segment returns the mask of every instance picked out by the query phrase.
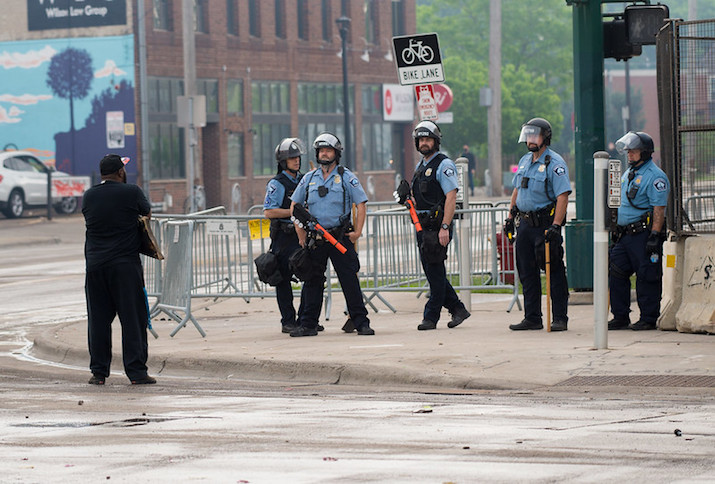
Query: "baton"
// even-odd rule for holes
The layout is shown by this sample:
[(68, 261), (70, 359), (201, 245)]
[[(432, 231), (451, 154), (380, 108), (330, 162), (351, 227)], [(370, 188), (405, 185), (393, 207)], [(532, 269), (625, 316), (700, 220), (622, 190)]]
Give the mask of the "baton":
[(414, 204), (412, 200), (408, 198), (405, 200), (405, 204), (409, 210), (410, 215), (415, 228), (418, 233), (422, 231), (422, 227), (419, 221)]
[(545, 261), (546, 283), (546, 295), (547, 299), (546, 304), (546, 326), (547, 332), (551, 332), (551, 290), (550, 275), (551, 271), (550, 264), (550, 242), (546, 241), (545, 244)]

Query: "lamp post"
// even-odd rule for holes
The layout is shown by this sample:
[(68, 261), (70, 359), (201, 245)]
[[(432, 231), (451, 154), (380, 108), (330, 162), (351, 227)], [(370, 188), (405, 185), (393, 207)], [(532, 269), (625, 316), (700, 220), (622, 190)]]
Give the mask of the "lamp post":
[(344, 150), (345, 158), (344, 165), (349, 168), (350, 150), (351, 145), (350, 142), (349, 115), (349, 95), (347, 57), (347, 37), (351, 19), (343, 15), (335, 20), (338, 26), (342, 44), (342, 59), (343, 81), (343, 96), (344, 118)]

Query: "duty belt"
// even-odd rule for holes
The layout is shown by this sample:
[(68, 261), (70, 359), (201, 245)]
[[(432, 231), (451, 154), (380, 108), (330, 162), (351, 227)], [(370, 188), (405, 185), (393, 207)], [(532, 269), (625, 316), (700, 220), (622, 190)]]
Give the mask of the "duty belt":
[(639, 220), (639, 221), (628, 224), (624, 226), (620, 225), (616, 226), (616, 232), (620, 235), (636, 235), (645, 231), (648, 230), (648, 224), (646, 220)]
[(271, 220), (270, 229), (271, 235), (281, 232), (288, 234), (295, 234), (295, 225), (291, 222), (286, 222), (282, 220), (278, 219)]
[(537, 211), (525, 212), (519, 211), (518, 215), (522, 221), (526, 221), (531, 227), (547, 227), (552, 224), (556, 205), (552, 204), (542, 209)]

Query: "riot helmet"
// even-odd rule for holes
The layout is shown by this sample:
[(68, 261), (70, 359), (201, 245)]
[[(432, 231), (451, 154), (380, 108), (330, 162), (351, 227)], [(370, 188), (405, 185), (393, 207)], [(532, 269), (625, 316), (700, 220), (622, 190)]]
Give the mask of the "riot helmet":
[(518, 143), (526, 142), (528, 148), (528, 137), (542, 135), (543, 137), (543, 145), (538, 145), (536, 150), (532, 151), (539, 151), (544, 145), (549, 146), (551, 142), (552, 132), (551, 124), (543, 118), (536, 117), (538, 118), (533, 118), (523, 125), (521, 131)]
[(651, 159), (654, 149), (654, 143), (652, 138), (646, 132), (640, 132), (630, 131), (615, 142), (617, 151), (622, 154), (627, 154), (627, 150), (640, 150), (640, 159), (633, 162), (628, 162), (631, 164), (636, 164)]
[(435, 151), (438, 151), (441, 141), (442, 136), (439, 128), (433, 121), (425, 120), (417, 124), (413, 131), (413, 136), (415, 144), (415, 148), (419, 151), (419, 138), (426, 137), (433, 138), (435, 141)]
[[(324, 132), (319, 134), (314, 141), (313, 146), (315, 150), (316, 161), (320, 164), (329, 165), (334, 162), (338, 163), (340, 162), (341, 154), (343, 149), (340, 140), (334, 135), (328, 132)], [(333, 148), (335, 151), (335, 158), (332, 160), (320, 160), (319, 153), (320, 148)]]
[(298, 138), (283, 138), (275, 149), (275, 157), (278, 164), (278, 174), (283, 170), (289, 171), (295, 174), (300, 170), (300, 163), (297, 171), (291, 170), (287, 167), (286, 161), (290, 158), (294, 158), (296, 157), (300, 159), (302, 155), (306, 154), (305, 144)]

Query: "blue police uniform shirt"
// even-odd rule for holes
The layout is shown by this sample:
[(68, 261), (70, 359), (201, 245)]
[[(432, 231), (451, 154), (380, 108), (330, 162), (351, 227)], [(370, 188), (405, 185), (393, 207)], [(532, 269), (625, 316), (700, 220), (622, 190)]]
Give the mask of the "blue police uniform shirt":
[[(266, 194), (263, 206), (264, 210), (271, 209), (281, 208), (285, 194), (285, 187), (278, 181), (274, 179), (271, 179), (266, 186)], [(297, 182), (297, 176), (292, 176), (290, 172), (285, 170), (281, 172), (294, 182)]]
[[(442, 189), (443, 193), (446, 194), (453, 190), (458, 189), (458, 180), (455, 163), (450, 158), (445, 158), (438, 166), (436, 175), (436, 179)], [(423, 158), (421, 162), (416, 166), (416, 171), (418, 171), (424, 166), (428, 165), (433, 158), (438, 154), (435, 153), (427, 159)], [(430, 210), (425, 211), (417, 211), (421, 213), (426, 213)]]
[[(530, 212), (540, 210), (555, 202), (556, 198), (563, 193), (571, 193), (571, 187), (567, 165), (561, 156), (547, 147), (538, 159), (532, 163), (533, 156), (531, 152), (523, 156), (520, 160), (512, 182), (513, 186), (518, 189), (516, 203), (519, 210), (523, 212)], [(529, 179), (527, 188), (522, 188), (522, 181), (525, 177)], [(547, 168), (546, 164), (546, 156), (552, 157)], [(546, 187), (548, 178), (548, 194)]]
[[(639, 221), (646, 212), (652, 211), (654, 206), (666, 206), (670, 188), (670, 184), (666, 175), (651, 159), (636, 169), (630, 168), (621, 176), (621, 204), (618, 210), (617, 224), (624, 226)], [(630, 202), (627, 196), (629, 189), (638, 188), (634, 198)], [(635, 172), (633, 179), (629, 182), (628, 177), (631, 171)]]
[[(330, 172), (328, 178), (324, 179), (321, 167), (316, 169), (303, 176), (291, 198), (293, 202), (303, 204), (307, 200), (308, 211), (315, 217), (320, 225), (327, 229), (338, 227), (341, 223), (341, 217), (346, 214), (350, 214), (353, 203), (358, 204), (368, 201), (367, 196), (358, 179), (350, 170), (345, 169), (342, 178), (336, 169), (341, 165), (336, 165)], [(322, 186), (327, 189), (326, 195), (321, 197), (318, 190)]]

